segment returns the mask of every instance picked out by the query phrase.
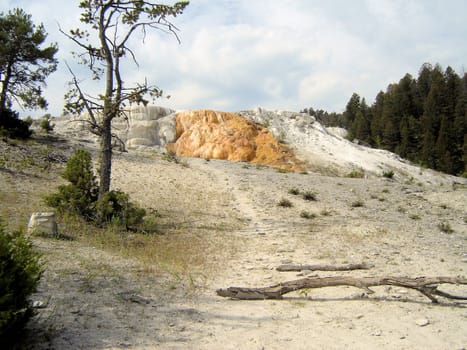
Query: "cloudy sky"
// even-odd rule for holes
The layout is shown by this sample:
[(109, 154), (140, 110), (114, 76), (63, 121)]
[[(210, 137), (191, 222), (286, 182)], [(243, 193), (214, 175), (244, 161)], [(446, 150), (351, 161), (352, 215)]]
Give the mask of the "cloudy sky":
[[(138, 57), (139, 67), (132, 65), (126, 68), (124, 79), (129, 83), (145, 79), (163, 89), (172, 98), (158, 100), (156, 104), (180, 110), (206, 108), (230, 111), (236, 111), (258, 107), (298, 111), (306, 107), (341, 112), (354, 91), (372, 103), (378, 91), (385, 89), (389, 83), (397, 82), (406, 72), (416, 76), (422, 63), (440, 63), (443, 68), (450, 66), (459, 74), (463, 74), (467, 66), (467, 1), (461, 0), (192, 0), (183, 15), (173, 20), (180, 30), (181, 45), (174, 37), (159, 31), (151, 32), (143, 44), (136, 38), (133, 47)], [(50, 41), (59, 43), (59, 70), (48, 78), (45, 96), (49, 102), (49, 113), (60, 115), (63, 107), (63, 95), (70, 77), (63, 62), (67, 62), (83, 80), (91, 81), (84, 71), (76, 66), (70, 52), (78, 49), (58, 31), (59, 24), (65, 31), (79, 25), (79, 0), (2, 0), (1, 10), (5, 12), (19, 6), (32, 15), (35, 23), (44, 23)], [(33, 112), (25, 111), (21, 114), (42, 115), (45, 111)]]

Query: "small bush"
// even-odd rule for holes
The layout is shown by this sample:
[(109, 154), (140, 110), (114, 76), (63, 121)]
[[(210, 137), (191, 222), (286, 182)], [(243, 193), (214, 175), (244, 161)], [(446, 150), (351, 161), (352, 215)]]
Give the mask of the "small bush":
[(294, 195), (298, 195), (300, 194), (300, 190), (296, 188), (293, 188), (289, 189), (288, 193)]
[(65, 170), (62, 177), (71, 183), (67, 185), (62, 185), (58, 187), (58, 193), (47, 196), (45, 200), (47, 205), (56, 208), (61, 212), (69, 212), (77, 214), (90, 220), (95, 219), (95, 204), (97, 200), (98, 190), (97, 182), (93, 173), (91, 156), (88, 151), (81, 150), (77, 150), (67, 162)]
[(57, 208), (59, 212), (76, 214), (99, 225), (104, 226), (110, 224), (115, 224), (118, 226), (123, 226), (127, 229), (138, 230), (138, 226), (141, 224), (146, 213), (144, 209), (138, 207), (129, 201), (129, 196), (123, 192), (114, 190), (106, 193), (98, 200), (98, 186), (92, 168), (92, 161), (89, 152), (82, 150), (78, 150), (67, 162), (65, 170), (62, 177), (69, 181), (71, 184), (59, 186), (58, 192), (46, 197), (46, 204), (52, 207)]
[(30, 122), (19, 119), (18, 113), (8, 109), (6, 109), (1, 112), (0, 119), (0, 135), (13, 138), (22, 139), (26, 139), (30, 137), (32, 133), (30, 129)]
[(351, 207), (355, 208), (359, 207), (363, 207), (364, 206), (364, 202), (361, 200), (357, 200), (351, 203)]
[(454, 230), (453, 230), (448, 222), (440, 222), (438, 225), (438, 227), (441, 231), (445, 233), (450, 234), (454, 232)]
[(47, 134), (49, 134), (54, 129), (55, 125), (51, 123), (51, 115), (49, 114), (45, 114), (40, 123), (40, 128)]
[(300, 213), (300, 217), (303, 218), (308, 219), (312, 219), (316, 218), (316, 214), (305, 211), (303, 211)]
[(9, 343), (21, 330), (27, 321), (33, 314), (28, 298), (35, 291), (42, 273), (42, 267), (39, 261), (40, 256), (34, 251), (30, 242), (20, 233), (11, 234), (5, 231), (5, 227), (0, 219), (0, 343), (5, 345)]
[(123, 192), (114, 190), (108, 192), (96, 202), (96, 210), (102, 216), (98, 221), (102, 223), (111, 223), (116, 224), (119, 226), (124, 226), (128, 229), (137, 230), (138, 225), (142, 223), (146, 212), (143, 208), (139, 208), (129, 201), (129, 196)]
[(279, 201), (278, 206), (283, 207), (293, 207), (293, 203), (290, 200), (283, 198)]
[(302, 194), (304, 200), (311, 201), (316, 201), (317, 199), (316, 193), (311, 191), (306, 191), (308, 192), (303, 193), (303, 196)]
[(354, 169), (346, 175), (346, 177), (351, 178), (364, 178), (364, 176), (365, 174), (363, 169)]
[(394, 171), (390, 170), (386, 171), (384, 171), (382, 175), (382, 176), (386, 178), (391, 179), (393, 178), (395, 174)]

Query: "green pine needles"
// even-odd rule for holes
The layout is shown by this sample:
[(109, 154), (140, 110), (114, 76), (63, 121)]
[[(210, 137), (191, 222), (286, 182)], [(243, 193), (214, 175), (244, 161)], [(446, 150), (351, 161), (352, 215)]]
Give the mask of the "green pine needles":
[(86, 150), (77, 150), (74, 154), (67, 162), (65, 170), (62, 177), (70, 182), (70, 184), (58, 186), (58, 192), (46, 197), (46, 204), (57, 209), (62, 213), (67, 212), (81, 216), (87, 220), (95, 223), (100, 226), (104, 226), (108, 224), (116, 224), (132, 230), (137, 230), (137, 226), (141, 224), (146, 213), (144, 209), (138, 207), (130, 202), (128, 195), (123, 192), (117, 190), (113, 190), (106, 193), (100, 198), (98, 198), (98, 184), (93, 172), (91, 155)]
[(0, 343), (5, 345), (9, 344), (16, 339), (16, 336), (21, 330), (29, 318), (34, 314), (29, 299), (29, 297), (36, 289), (43, 270), (40, 261), (40, 255), (34, 251), (30, 242), (19, 232), (12, 233), (6, 232), (5, 224), (0, 220)]

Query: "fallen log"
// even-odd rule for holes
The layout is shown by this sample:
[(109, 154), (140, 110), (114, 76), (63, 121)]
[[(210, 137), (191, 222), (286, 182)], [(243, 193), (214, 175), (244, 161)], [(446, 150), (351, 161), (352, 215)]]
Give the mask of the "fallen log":
[(216, 291), (217, 295), (234, 299), (249, 300), (281, 299), (284, 294), (303, 289), (308, 289), (337, 286), (351, 286), (365, 290), (369, 294), (375, 293), (369, 287), (387, 285), (396, 286), (416, 290), (426, 296), (434, 303), (438, 302), (435, 296), (440, 296), (448, 299), (467, 300), (467, 296), (459, 296), (438, 290), (438, 285), (444, 284), (467, 285), (467, 279), (460, 277), (418, 277), (414, 278), (400, 277), (363, 277), (359, 278), (355, 277), (310, 277), (296, 280), (283, 282), (272, 286), (256, 288), (240, 287), (231, 287), (224, 289), (219, 289)]
[(278, 266), (276, 270), (281, 272), (302, 271), (306, 270), (313, 271), (347, 271), (363, 269), (369, 269), (373, 266), (363, 263), (357, 264), (351, 264), (338, 266), (330, 265), (298, 265), (286, 264)]

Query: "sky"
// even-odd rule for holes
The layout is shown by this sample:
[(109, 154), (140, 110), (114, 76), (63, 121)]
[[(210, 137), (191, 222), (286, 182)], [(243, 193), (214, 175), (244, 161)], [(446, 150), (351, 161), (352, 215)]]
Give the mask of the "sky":
[[(391, 83), (398, 82), (407, 72), (416, 77), (421, 66), (426, 62), (452, 68), (461, 76), (467, 68), (467, 0), (192, 0), (182, 15), (173, 20), (179, 31), (180, 44), (174, 36), (160, 31), (150, 31), (144, 39), (139, 34), (131, 41), (139, 66), (130, 63), (124, 67), (123, 79), (129, 84), (144, 80), (159, 87), (171, 98), (159, 98), (154, 104), (179, 110), (194, 109), (213, 109), (233, 112), (260, 107), (268, 109), (298, 111), (308, 107), (341, 113), (354, 91), (371, 104), (379, 91), (384, 90)], [(80, 21), (79, 0), (2, 0), (0, 10), (4, 12), (19, 6), (31, 15), (34, 23), (43, 23), (48, 34), (48, 42), (58, 43), (59, 69), (48, 78), (44, 94), (49, 103), (49, 111), (20, 111), (20, 115), (42, 116), (46, 112), (58, 117), (63, 111), (64, 95), (71, 77), (65, 61), (91, 92), (101, 92), (104, 88), (92, 81), (84, 67), (77, 65), (71, 53), (79, 48), (59, 32), (59, 27), (66, 31), (78, 27), (84, 28)]]

